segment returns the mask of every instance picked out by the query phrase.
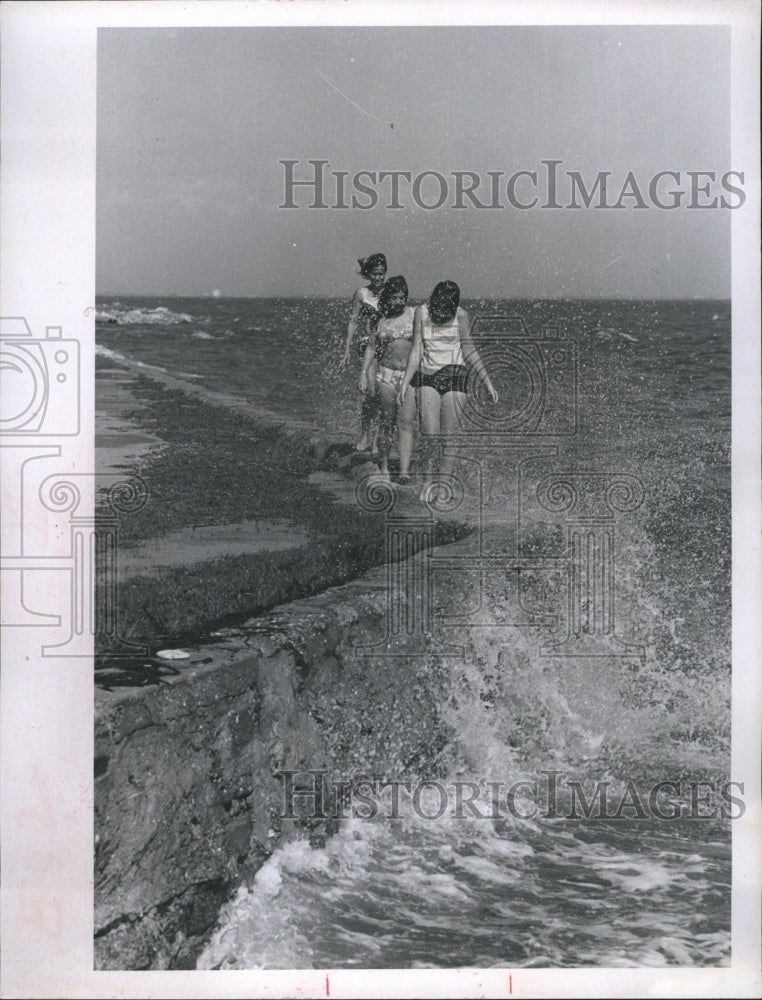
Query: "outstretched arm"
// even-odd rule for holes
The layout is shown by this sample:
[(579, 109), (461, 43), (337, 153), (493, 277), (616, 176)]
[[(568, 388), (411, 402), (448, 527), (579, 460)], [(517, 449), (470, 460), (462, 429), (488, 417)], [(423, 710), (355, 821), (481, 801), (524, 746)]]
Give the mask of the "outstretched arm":
[(469, 317), (465, 310), (458, 309), (458, 317), (459, 333), (464, 359), (468, 367), (473, 370), (475, 374), (483, 380), (493, 402), (497, 402), (498, 394), (494, 387), (487, 371), (471, 338)]
[(413, 345), (409, 355), (404, 375), (398, 392), (397, 399), (398, 405), (403, 405), (406, 393), (411, 381), (419, 366), (423, 348), (422, 331), (422, 322), (420, 312), (420, 306), (415, 310), (413, 326)]
[(355, 293), (353, 297), (345, 344), (344, 352), (340, 362), (342, 367), (349, 362), (352, 342), (356, 334), (357, 330), (360, 313), (363, 302), (360, 288)]

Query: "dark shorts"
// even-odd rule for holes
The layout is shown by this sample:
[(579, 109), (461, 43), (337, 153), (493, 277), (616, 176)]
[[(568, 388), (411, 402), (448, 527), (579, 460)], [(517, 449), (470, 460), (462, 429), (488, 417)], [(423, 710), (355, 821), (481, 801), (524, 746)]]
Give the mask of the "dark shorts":
[(457, 365), (448, 365), (433, 373), (425, 374), (419, 371), (413, 378), (410, 383), (413, 388), (420, 388), (426, 386), (433, 388), (442, 396), (449, 392), (458, 392), (467, 393), (469, 372), (465, 366)]

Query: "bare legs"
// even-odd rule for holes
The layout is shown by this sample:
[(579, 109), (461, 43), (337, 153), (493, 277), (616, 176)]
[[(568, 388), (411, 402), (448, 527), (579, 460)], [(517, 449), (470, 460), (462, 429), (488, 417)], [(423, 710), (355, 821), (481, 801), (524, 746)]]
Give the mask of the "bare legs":
[(448, 392), (442, 396), (431, 386), (423, 386), (417, 389), (420, 408), (421, 420), (424, 481), (421, 496), (425, 496), (433, 477), (440, 436), (444, 438), (442, 456), (438, 471), (446, 475), (452, 474), (455, 458), (447, 438), (460, 431), (460, 415), (466, 400), (466, 393)]
[(415, 391), (409, 388), (402, 406), (398, 406), (396, 400), (396, 389), (386, 383), (381, 383), (378, 387), (378, 396), (380, 404), (380, 425), (378, 441), (379, 449), (379, 460), (381, 475), (389, 476), (388, 464), (395, 424), (398, 432), (398, 447), (400, 463), (400, 476), (407, 477), (411, 460), (416, 417)]
[(408, 477), (413, 450), (414, 438), (417, 423), (416, 394), (414, 389), (408, 389), (403, 406), (396, 407), (397, 413), (398, 447), (401, 477)]
[(361, 434), (355, 446), (358, 451), (370, 450), (374, 455), (377, 451), (378, 423), (378, 416), (379, 404), (376, 389), (376, 380), (377, 364), (374, 359), (368, 371), (368, 390), (362, 394), (361, 411)]

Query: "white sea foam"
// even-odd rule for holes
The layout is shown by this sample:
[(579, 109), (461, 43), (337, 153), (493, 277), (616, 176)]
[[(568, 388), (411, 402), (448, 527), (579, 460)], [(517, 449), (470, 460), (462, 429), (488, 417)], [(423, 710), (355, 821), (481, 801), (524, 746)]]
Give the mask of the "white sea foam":
[[(168, 375), (168, 370), (163, 367), (129, 359), (118, 351), (96, 344), (94, 353), (99, 356), (117, 361), (125, 362), (130, 366), (163, 373)], [(187, 379), (195, 379), (204, 378), (200, 374), (177, 371), (171, 373), (176, 376)]]
[(174, 325), (194, 322), (194, 317), (185, 313), (176, 313), (163, 306), (150, 309), (138, 308), (127, 308), (114, 303), (110, 309), (97, 309), (96, 314), (96, 322), (103, 324), (130, 325)]

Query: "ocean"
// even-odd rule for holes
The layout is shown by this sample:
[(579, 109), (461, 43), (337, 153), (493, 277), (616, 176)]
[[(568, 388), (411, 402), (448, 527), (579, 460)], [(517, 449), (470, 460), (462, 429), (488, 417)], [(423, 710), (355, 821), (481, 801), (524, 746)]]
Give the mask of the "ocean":
[[(479, 322), (474, 335), (501, 398), (492, 409), (475, 392), (465, 430), (479, 446), (465, 450), (456, 471), (491, 527), (502, 524), (522, 555), (550, 562), (577, 544), (567, 617), (579, 616), (585, 633), (616, 635), (633, 657), (606, 660), (605, 670), (556, 657), (550, 671), (536, 644), (518, 640), (497, 651), (489, 630), (472, 632), (477, 655), (467, 664), (455, 664), (445, 717), (456, 736), (437, 769), (406, 775), (397, 809), (379, 788), (367, 786), (324, 846), (298, 840), (280, 847), (223, 911), (216, 931), (198, 962), (201, 968), (370, 968), (716, 966), (730, 963), (730, 819), (744, 808), (730, 782), (730, 303), (723, 301), (473, 301), (462, 303)], [(121, 297), (98, 300), (97, 345), (322, 428), (326, 436), (345, 440), (357, 433), (359, 358), (346, 370), (339, 366), (349, 307), (344, 299), (157, 299)], [(553, 603), (564, 588), (538, 584), (529, 596)], [(452, 606), (466, 611), (471, 597), (465, 584)], [(594, 796), (606, 788), (607, 808), (589, 809)]]

